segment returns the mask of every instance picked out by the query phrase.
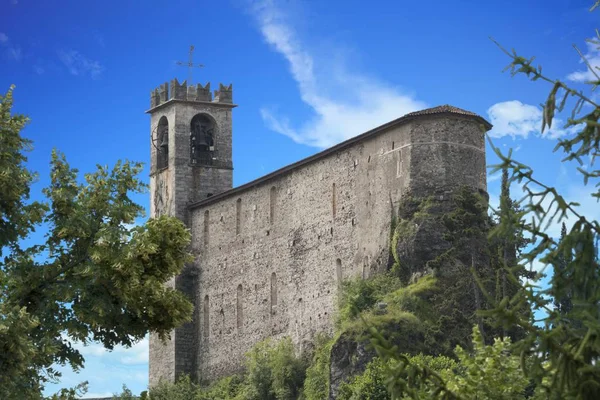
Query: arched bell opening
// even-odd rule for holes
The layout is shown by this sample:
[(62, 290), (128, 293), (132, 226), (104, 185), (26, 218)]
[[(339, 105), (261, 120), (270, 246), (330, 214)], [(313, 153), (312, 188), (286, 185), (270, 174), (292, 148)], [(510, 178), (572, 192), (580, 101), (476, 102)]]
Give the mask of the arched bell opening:
[(156, 165), (158, 170), (168, 167), (169, 151), (169, 126), (167, 118), (164, 116), (160, 118), (157, 128), (157, 133), (155, 146), (156, 148)]
[(190, 126), (190, 163), (196, 165), (211, 165), (217, 160), (215, 148), (215, 137), (216, 125), (213, 119), (205, 114), (198, 114), (193, 117)]

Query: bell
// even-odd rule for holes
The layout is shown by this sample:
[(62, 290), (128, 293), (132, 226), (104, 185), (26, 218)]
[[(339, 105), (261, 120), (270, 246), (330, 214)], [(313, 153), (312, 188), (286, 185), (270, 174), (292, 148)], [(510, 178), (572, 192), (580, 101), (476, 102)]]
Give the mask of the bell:
[(197, 141), (196, 145), (203, 146), (208, 146), (209, 144), (206, 139), (206, 135), (202, 134), (198, 135), (197, 135), (196, 139)]

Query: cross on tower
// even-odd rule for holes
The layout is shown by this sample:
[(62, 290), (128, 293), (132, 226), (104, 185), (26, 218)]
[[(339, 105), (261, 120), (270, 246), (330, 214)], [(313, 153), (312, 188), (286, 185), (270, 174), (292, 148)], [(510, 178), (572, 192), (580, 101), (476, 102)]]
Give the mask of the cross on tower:
[(194, 65), (193, 62), (193, 57), (194, 45), (190, 45), (189, 55), (189, 59), (187, 63), (179, 61), (175, 64), (182, 66), (187, 66), (188, 68), (188, 80), (187, 82), (188, 86), (192, 86), (192, 76), (193, 68), (197, 67), (200, 68), (205, 66), (202, 64), (198, 64)]

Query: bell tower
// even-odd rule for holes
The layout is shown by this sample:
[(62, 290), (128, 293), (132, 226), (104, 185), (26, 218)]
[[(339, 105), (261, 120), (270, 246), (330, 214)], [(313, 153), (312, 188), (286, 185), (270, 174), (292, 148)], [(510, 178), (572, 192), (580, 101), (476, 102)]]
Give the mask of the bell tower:
[[(149, 113), (151, 118), (151, 153), (150, 174), (151, 216), (169, 215), (177, 217), (189, 226), (188, 205), (232, 188), (232, 110), (235, 106), (232, 100), (232, 85), (227, 86), (220, 84), (218, 89), (211, 93), (210, 84), (189, 86), (174, 79), (169, 84), (164, 83), (151, 92)], [(198, 348), (196, 343), (197, 321), (195, 316), (193, 321), (175, 330), (165, 345), (156, 337), (150, 336), (150, 386), (161, 380), (173, 381), (181, 374), (195, 375)], [(170, 285), (185, 293), (197, 308), (197, 273), (193, 266), (188, 266)]]

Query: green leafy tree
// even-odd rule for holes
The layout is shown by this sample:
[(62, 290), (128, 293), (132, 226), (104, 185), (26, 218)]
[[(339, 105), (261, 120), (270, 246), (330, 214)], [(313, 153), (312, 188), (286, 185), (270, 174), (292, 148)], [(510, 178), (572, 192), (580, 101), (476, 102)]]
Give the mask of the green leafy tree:
[[(119, 162), (112, 168), (98, 165), (96, 171), (85, 175), (82, 181), (78, 180), (78, 171), (69, 166), (64, 156), (56, 151), (52, 152), (50, 185), (42, 191), (46, 200), (30, 202), (30, 187), (37, 176), (26, 168), (26, 152), (31, 149), (31, 142), (20, 135), (28, 120), (25, 116), (12, 114), (12, 88), (0, 99), (0, 398), (40, 398), (44, 383), (59, 379), (60, 374), (52, 368), (53, 364), (66, 365), (79, 369), (85, 364), (83, 357), (70, 341), (99, 342), (109, 350), (117, 345), (130, 346), (151, 331), (166, 339), (171, 330), (191, 319), (192, 305), (180, 292), (164, 285), (176, 276), (190, 259), (188, 249), (190, 234), (183, 224), (175, 218), (165, 217), (148, 220), (144, 225), (135, 225), (136, 220), (143, 216), (143, 208), (130, 199), (132, 194), (143, 193), (147, 186), (137, 178), (142, 169), (141, 163)], [(24, 244), (35, 229), (46, 230), (43, 242), (32, 245)]]
[(293, 344), (291, 338), (287, 337), (275, 343), (268, 339), (257, 344), (246, 354), (246, 370), (245, 381), (246, 385), (243, 398), (251, 400), (290, 400), (297, 399), (302, 391), (306, 370), (306, 364), (304, 360), (296, 357)]
[[(600, 223), (582, 215), (576, 202), (569, 202), (554, 188), (537, 179), (532, 169), (512, 158), (512, 151), (505, 155), (491, 143), (500, 161), (493, 171), (509, 170), (508, 183), (519, 182), (526, 195), (521, 203), (522, 213), (502, 219), (490, 236), (497, 238), (508, 232), (521, 231), (532, 238), (532, 244), (520, 254), (520, 261), (525, 263), (537, 260), (546, 268), (552, 268), (560, 273), (553, 274), (549, 287), (538, 287), (529, 282), (521, 283), (513, 273), (508, 276), (520, 287), (513, 296), (504, 296), (499, 302), (480, 284), (493, 308), (479, 313), (506, 330), (515, 326), (527, 333), (511, 346), (511, 352), (522, 360), (522, 372), (535, 388), (535, 398), (554, 399), (600, 399), (600, 284), (600, 265), (595, 247), (600, 233)], [(582, 91), (573, 89), (560, 80), (553, 80), (542, 74), (541, 67), (533, 66), (533, 58), (528, 59), (500, 47), (512, 60), (508, 67), (513, 75), (524, 74), (532, 80), (549, 82), (552, 86), (543, 110), (542, 132), (554, 122), (556, 112), (563, 111), (567, 104), (572, 104), (571, 117), (567, 119), (566, 128), (577, 128), (578, 132), (560, 140), (555, 150), (565, 153), (564, 162), (574, 161), (587, 166), (578, 168), (585, 185), (593, 187), (591, 196), (600, 201), (600, 171), (593, 162), (600, 154), (600, 105)], [(427, 386), (432, 388), (432, 398), (469, 398), (469, 391), (452, 387), (449, 379), (425, 366), (415, 364), (397, 352), (381, 335), (374, 331), (374, 342), (382, 357), (397, 360), (397, 367), (388, 373), (388, 387), (396, 398), (403, 396), (418, 398), (419, 390)], [(547, 228), (554, 223), (559, 223), (569, 216), (575, 223), (560, 241), (547, 234)], [(565, 316), (550, 307), (553, 300), (571, 297), (572, 307)], [(587, 83), (593, 90), (600, 84), (600, 70), (594, 68), (575, 46), (594, 77)], [(600, 32), (590, 43), (600, 47)], [(592, 10), (600, 6), (599, 0), (593, 5)], [(522, 313), (524, 307), (528, 307), (529, 313)]]

